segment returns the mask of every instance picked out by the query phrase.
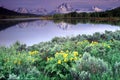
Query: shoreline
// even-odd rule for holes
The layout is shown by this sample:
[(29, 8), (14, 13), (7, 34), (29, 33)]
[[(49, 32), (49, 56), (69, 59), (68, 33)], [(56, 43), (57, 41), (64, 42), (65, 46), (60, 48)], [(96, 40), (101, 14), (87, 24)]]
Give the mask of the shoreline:
[(0, 21), (17, 21), (22, 20), (20, 21), (29, 20), (40, 20), (39, 16), (38, 18), (33, 17), (35, 18), (12, 18), (4, 19), (0, 19)]

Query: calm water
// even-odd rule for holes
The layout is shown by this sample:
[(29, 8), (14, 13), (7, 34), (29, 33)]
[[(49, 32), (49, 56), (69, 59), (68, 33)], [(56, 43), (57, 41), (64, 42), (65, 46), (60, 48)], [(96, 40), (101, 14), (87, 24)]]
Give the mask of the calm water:
[[(42, 20), (38, 20), (36, 21), (24, 22), (20, 22), (9, 26), (9, 27), (5, 29), (1, 29), (0, 32), (0, 46), (8, 46), (16, 42), (17, 41), (21, 41), (19, 42), (24, 43), (28, 45), (28, 46), (39, 43), (39, 42), (43, 42), (48, 41), (55, 37), (60, 37), (71, 36), (75, 36), (79, 34), (92, 34), (96, 32), (99, 32), (104, 33), (105, 30), (111, 31), (120, 30), (120, 27), (119, 26), (115, 26), (107, 24), (99, 24), (83, 23), (79, 23), (75, 25), (66, 23), (64, 22), (55, 23), (52, 21)], [(1, 28), (1, 24), (0, 26)]]

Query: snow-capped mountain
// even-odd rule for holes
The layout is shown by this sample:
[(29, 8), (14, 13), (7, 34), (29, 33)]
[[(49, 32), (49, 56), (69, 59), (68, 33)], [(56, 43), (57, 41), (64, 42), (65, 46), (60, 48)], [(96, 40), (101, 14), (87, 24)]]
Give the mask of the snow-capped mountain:
[(47, 10), (43, 8), (40, 8), (36, 9), (30, 10), (28, 11), (32, 14), (44, 15), (47, 15)]
[(13, 11), (15, 11), (21, 13), (29, 13), (29, 10), (25, 8), (18, 8)]
[(86, 12), (87, 13), (94, 12), (98, 12), (105, 11), (103, 9), (99, 8), (96, 6), (89, 8), (87, 8), (83, 9), (85, 8), (81, 9), (76, 9), (75, 11), (78, 13)]
[(53, 11), (52, 14), (58, 13), (62, 13), (61, 14), (73, 12), (74, 10), (70, 4), (68, 3), (63, 3), (57, 7), (56, 10)]
[[(100, 12), (104, 10), (95, 6), (90, 8), (86, 8), (76, 9), (72, 7), (69, 3), (63, 3), (56, 8), (56, 9), (49, 13), (50, 14), (63, 14), (73, 12), (81, 13), (82, 12), (88, 12), (86, 13), (93, 12)], [(43, 15), (47, 15), (48, 13), (46, 9), (42, 8), (30, 9), (22, 8), (18, 8), (13, 11), (15, 11), (21, 13), (27, 13), (32, 14)]]
[(95, 12), (93, 10), (89, 9), (76, 9), (75, 12), (79, 13), (86, 12), (86, 13)]
[(92, 8), (94, 12), (100, 12), (104, 10), (99, 8), (95, 6), (93, 7)]
[(15, 11), (21, 13), (26, 13), (33, 14), (42, 15), (46, 15), (47, 14), (47, 10), (43, 8), (31, 9), (22, 8), (18, 8), (13, 11)]

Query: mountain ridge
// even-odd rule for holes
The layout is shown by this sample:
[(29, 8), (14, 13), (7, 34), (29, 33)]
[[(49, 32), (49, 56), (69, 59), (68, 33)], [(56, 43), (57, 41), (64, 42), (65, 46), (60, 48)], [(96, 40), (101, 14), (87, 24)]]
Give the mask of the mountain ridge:
[(14, 10), (15, 12), (24, 13), (34, 14), (39, 15), (47, 15), (47, 10), (43, 8), (41, 8), (29, 9), (21, 7), (20, 7), (18, 8), (17, 8)]
[[(10, 18), (23, 17), (35, 16), (33, 17), (37, 16), (38, 16), (38, 15), (26, 13), (19, 13), (12, 10), (6, 9), (8, 8), (0, 7), (0, 19)], [(39, 16), (40, 16), (40, 15), (39, 14)]]

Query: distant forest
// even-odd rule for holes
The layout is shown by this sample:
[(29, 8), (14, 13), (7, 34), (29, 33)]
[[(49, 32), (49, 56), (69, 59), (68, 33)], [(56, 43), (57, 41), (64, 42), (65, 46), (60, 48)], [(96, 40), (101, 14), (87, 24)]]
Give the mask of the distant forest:
[(74, 12), (66, 14), (57, 14), (53, 15), (54, 20), (55, 19), (66, 18), (89, 18), (93, 17), (91, 18), (96, 17), (116, 17), (120, 18), (120, 7), (116, 8), (111, 10), (109, 10), (102, 12), (93, 12), (89, 13), (85, 12), (81, 13)]

